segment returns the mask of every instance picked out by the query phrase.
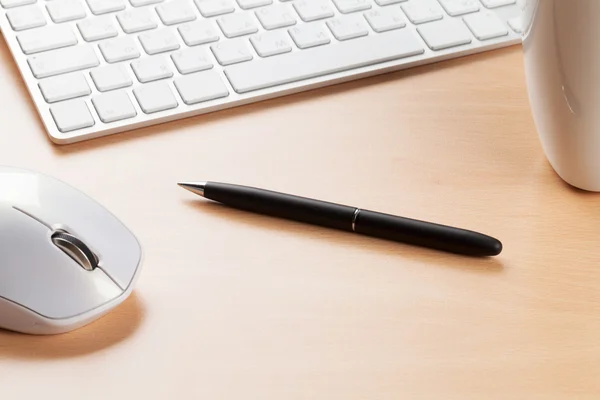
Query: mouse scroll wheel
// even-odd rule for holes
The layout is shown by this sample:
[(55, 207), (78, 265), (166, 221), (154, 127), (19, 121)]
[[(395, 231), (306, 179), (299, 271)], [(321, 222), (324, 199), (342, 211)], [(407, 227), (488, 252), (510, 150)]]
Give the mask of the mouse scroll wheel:
[(83, 268), (89, 271), (91, 271), (98, 267), (98, 258), (83, 241), (82, 241), (68, 232), (61, 231), (57, 231), (52, 234), (51, 238), (53, 243), (74, 260)]

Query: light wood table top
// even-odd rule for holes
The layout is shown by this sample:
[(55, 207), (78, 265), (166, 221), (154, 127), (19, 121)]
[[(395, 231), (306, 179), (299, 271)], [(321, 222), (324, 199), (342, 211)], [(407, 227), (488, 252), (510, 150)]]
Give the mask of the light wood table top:
[[(41, 338), (0, 331), (0, 399), (30, 398), (97, 399), (498, 399), (600, 398), (600, 196), (571, 189), (556, 176), (544, 157), (530, 116), (520, 46), (360, 81), (64, 147), (50, 144), (5, 45), (0, 45), (1, 126), (0, 163), (41, 171), (70, 183), (105, 205), (136, 233), (146, 251), (143, 270), (133, 296), (106, 317), (73, 333)], [(481, 231), (503, 240), (504, 252), (495, 259), (471, 259), (233, 210), (207, 202), (175, 186), (179, 180), (212, 180), (252, 185)]]

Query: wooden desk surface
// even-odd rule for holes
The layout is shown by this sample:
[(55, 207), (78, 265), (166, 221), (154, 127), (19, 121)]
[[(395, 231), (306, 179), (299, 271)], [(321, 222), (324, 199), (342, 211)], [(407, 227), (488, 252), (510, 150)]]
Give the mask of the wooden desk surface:
[[(108, 316), (78, 331), (54, 337), (36, 337), (0, 332), (0, 399), (41, 398), (51, 392), (63, 399), (468, 399), (597, 399), (600, 395), (600, 275), (600, 197), (569, 188), (553, 173), (541, 150), (528, 108), (520, 47), (360, 81), (65, 147), (50, 144), (5, 46), (0, 46), (1, 127), (0, 163), (46, 172), (79, 188), (112, 210), (137, 234), (146, 251), (143, 271), (133, 296)], [(240, 212), (202, 201), (174, 184), (180, 180), (220, 180), (279, 190), (479, 230), (502, 239), (505, 248), (500, 257), (490, 260), (471, 259)]]

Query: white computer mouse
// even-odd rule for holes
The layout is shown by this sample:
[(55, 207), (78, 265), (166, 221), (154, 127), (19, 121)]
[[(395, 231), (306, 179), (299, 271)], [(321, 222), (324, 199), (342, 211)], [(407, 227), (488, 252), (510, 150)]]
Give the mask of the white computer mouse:
[(130, 294), (140, 270), (142, 255), (141, 246), (133, 233), (111, 213), (91, 198), (74, 188), (58, 180), (42, 174), (26, 170), (0, 166), (0, 328), (31, 334), (55, 334), (70, 331), (83, 326), (99, 318), (124, 301)]

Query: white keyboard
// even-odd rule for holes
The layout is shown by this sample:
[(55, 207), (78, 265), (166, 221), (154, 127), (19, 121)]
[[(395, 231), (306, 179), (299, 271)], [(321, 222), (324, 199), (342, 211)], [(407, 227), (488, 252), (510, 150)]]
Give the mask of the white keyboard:
[(51, 139), (58, 144), (71, 143), (341, 82), (481, 52), (520, 43), (519, 8), (514, 0), (49, 0), (0, 0), (0, 27)]

